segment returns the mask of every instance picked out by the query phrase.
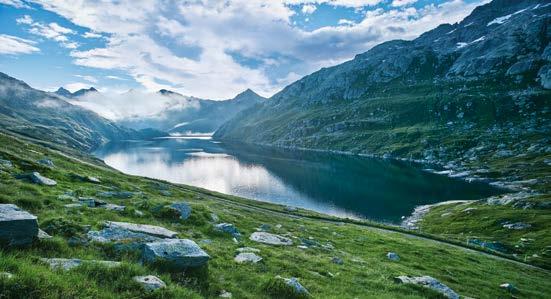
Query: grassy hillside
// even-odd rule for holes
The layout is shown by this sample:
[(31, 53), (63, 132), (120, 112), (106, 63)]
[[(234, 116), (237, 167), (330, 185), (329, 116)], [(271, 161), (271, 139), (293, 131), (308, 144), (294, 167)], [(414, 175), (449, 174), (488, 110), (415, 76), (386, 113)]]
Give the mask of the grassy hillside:
[[(5, 248), (0, 251), (0, 270), (14, 274), (13, 278), (0, 278), (0, 292), (3, 298), (69, 298), (73, 297), (116, 298), (185, 298), (216, 297), (224, 290), (232, 293), (234, 298), (268, 298), (273, 294), (280, 299), (285, 291), (274, 280), (275, 276), (296, 277), (314, 298), (413, 298), (440, 297), (433, 291), (425, 288), (394, 283), (393, 277), (400, 275), (431, 275), (462, 295), (479, 298), (508, 297), (508, 292), (498, 286), (509, 281), (520, 290), (515, 296), (527, 298), (543, 298), (551, 292), (548, 272), (478, 252), (431, 240), (409, 236), (404, 234), (350, 221), (343, 222), (317, 214), (300, 210), (289, 214), (282, 207), (219, 194), (200, 189), (121, 174), (105, 166), (94, 158), (68, 150), (62, 152), (0, 133), (0, 159), (12, 161), (13, 167), (3, 166), (0, 172), (0, 203), (14, 203), (38, 216), (40, 227), (53, 235), (52, 239), (38, 241), (30, 248)], [(168, 273), (140, 264), (138, 253), (117, 251), (114, 246), (84, 242), (83, 233), (88, 229), (97, 229), (107, 220), (159, 225), (178, 232), (180, 237), (195, 240), (211, 257), (207, 267), (180, 273)], [(57, 257), (123, 261), (123, 266), (114, 268), (86, 265), (67, 272), (51, 270), (38, 260), (42, 257)], [(291, 236), (295, 244), (287, 247), (276, 247), (253, 242), (247, 237), (264, 223), (272, 233)], [(73, 196), (92, 196), (127, 207), (123, 212), (88, 207), (66, 208)], [(167, 282), (167, 288), (148, 293), (131, 280), (134, 275), (155, 274)], [(160, 213), (158, 207), (177, 201), (186, 201), (194, 209), (189, 220), (180, 220), (173, 215)], [(238, 264), (233, 261), (237, 248), (244, 246), (258, 248), (263, 260), (257, 264)], [(212, 213), (216, 214), (220, 222), (234, 223), (243, 236), (236, 244), (230, 236), (213, 231)], [(36, 171), (58, 182), (54, 187), (35, 185), (14, 176), (29, 171)], [(102, 191), (132, 191), (133, 197), (125, 199), (100, 198), (97, 194)], [(101, 184), (83, 182), (74, 175), (99, 177)], [(35, 161), (48, 157), (56, 165), (50, 169)], [(390, 261), (385, 256), (390, 250), (398, 253), (401, 261)], [(336, 257), (342, 259), (342, 265), (331, 261)], [(310, 246), (301, 250), (301, 240)]]

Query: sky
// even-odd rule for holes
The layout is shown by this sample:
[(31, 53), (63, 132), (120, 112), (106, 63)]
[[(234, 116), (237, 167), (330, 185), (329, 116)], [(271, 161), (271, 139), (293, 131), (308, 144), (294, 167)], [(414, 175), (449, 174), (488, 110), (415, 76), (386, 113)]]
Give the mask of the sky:
[(249, 88), (264, 96), (269, 97), (287, 85), (319, 69), (344, 62), (382, 42), (394, 39), (412, 39), (440, 24), (458, 22), (487, 0), (203, 0), (169, 1), (137, 0), (0, 0), (0, 71), (24, 81), (36, 88), (52, 91), (62, 86), (72, 91), (93, 86), (101, 91), (111, 93), (124, 92), (130, 89), (152, 92), (164, 88), (190, 96), (212, 99), (228, 99)]

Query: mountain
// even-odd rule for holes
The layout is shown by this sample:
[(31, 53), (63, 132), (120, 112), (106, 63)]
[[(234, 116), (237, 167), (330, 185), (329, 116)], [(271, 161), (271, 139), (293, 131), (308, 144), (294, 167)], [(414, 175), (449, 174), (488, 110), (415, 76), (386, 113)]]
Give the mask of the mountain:
[(124, 119), (117, 121), (118, 124), (135, 129), (152, 128), (175, 134), (184, 134), (189, 132), (200, 133), (210, 133), (215, 131), (224, 123), (241, 111), (252, 107), (265, 101), (265, 99), (249, 89), (239, 94), (234, 99), (218, 101), (201, 99), (192, 97), (187, 97), (175, 92), (164, 89), (158, 91), (158, 94), (167, 98), (168, 103), (163, 111), (156, 115), (147, 117), (139, 116)]
[[(84, 150), (90, 150), (110, 140), (132, 139), (159, 136), (159, 132), (144, 131), (140, 132), (122, 127), (92, 112), (71, 104), (59, 97), (50, 93), (34, 89), (25, 83), (0, 72), (0, 124), (3, 130), (11, 131), (20, 134)], [(65, 91), (61, 88), (58, 92), (62, 93)]]
[(551, 5), (545, 1), (531, 1), (496, 0), (477, 8), (461, 22), (454, 24), (443, 24), (411, 41), (397, 40), (383, 43), (345, 63), (318, 71), (288, 86), (260, 106), (242, 112), (219, 129), (213, 137), (219, 139), (278, 146), (341, 151), (418, 159), (434, 162), (464, 164), (494, 158), (494, 153), (499, 152), (505, 156), (521, 154), (531, 148), (539, 148), (546, 152), (551, 150), (548, 146), (551, 139), (551, 91)]
[(93, 87), (91, 87), (87, 89), (81, 89), (73, 93), (72, 93), (68, 90), (62, 87), (60, 87), (57, 91), (53, 92), (56, 94), (67, 98), (73, 98), (82, 96), (92, 92), (98, 92), (98, 90)]

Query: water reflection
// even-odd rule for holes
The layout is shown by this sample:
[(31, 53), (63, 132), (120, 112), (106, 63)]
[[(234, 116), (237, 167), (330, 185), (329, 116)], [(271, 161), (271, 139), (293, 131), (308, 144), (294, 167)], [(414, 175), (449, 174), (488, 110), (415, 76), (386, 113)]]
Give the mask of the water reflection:
[(400, 162), (376, 159), (299, 151), (287, 151), (256, 147), (221, 143), (205, 139), (173, 138), (154, 141), (111, 143), (98, 150), (95, 154), (109, 165), (126, 173), (157, 178), (173, 182), (192, 185), (224, 193), (260, 200), (301, 207), (339, 216), (369, 218), (374, 220), (397, 223), (402, 215), (408, 215), (417, 205), (449, 200), (477, 199), (499, 192), (485, 184), (477, 183), (468, 183), (421, 171), (419, 167)]

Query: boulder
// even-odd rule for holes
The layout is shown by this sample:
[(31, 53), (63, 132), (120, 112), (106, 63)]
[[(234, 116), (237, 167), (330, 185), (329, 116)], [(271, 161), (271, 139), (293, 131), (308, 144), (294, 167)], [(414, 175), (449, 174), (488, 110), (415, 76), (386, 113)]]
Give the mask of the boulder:
[(37, 217), (27, 212), (12, 204), (0, 204), (0, 243), (2, 244), (19, 246), (31, 244), (33, 240), (37, 237), (39, 231), (38, 226)]
[(107, 221), (105, 226), (111, 228), (123, 229), (128, 231), (145, 234), (161, 238), (172, 238), (176, 237), (178, 233), (167, 229), (162, 227), (150, 225), (129, 223), (125, 222), (121, 222)]
[(30, 176), (31, 181), (36, 184), (48, 186), (53, 186), (57, 185), (57, 182), (56, 181), (45, 177), (39, 174), (41, 173), (38, 172), (32, 172)]
[(241, 252), (243, 253), (239, 253), (234, 259), (237, 263), (256, 263), (262, 260), (262, 257), (259, 256), (254, 253), (250, 252)]
[(387, 255), (386, 255), (389, 260), (394, 261), (399, 261), (400, 259), (399, 255), (397, 253), (393, 252), (388, 252)]
[(214, 227), (215, 230), (220, 232), (227, 233), (237, 238), (238, 237), (242, 236), (241, 235), (238, 230), (233, 224), (227, 223), (218, 223), (220, 224), (216, 224)]
[(134, 276), (133, 280), (141, 284), (144, 288), (145, 289), (149, 291), (153, 291), (160, 288), (165, 288), (166, 284), (159, 278), (155, 276), (151, 275), (146, 275), (148, 276)]
[(52, 168), (54, 167), (54, 162), (49, 159), (45, 158), (45, 159), (38, 160), (37, 163), (38, 163), (45, 166)]
[(250, 240), (261, 243), (271, 245), (277, 245), (288, 246), (293, 244), (293, 241), (289, 238), (278, 235), (265, 232), (255, 232), (250, 236)]
[(40, 260), (45, 263), (49, 265), (51, 269), (56, 270), (54, 269), (59, 269), (67, 271), (82, 265), (82, 264), (87, 263), (102, 265), (109, 268), (114, 267), (120, 266), (121, 262), (109, 261), (87, 260), (76, 259), (56, 258), (41, 258)]
[(211, 257), (197, 245), (194, 241), (187, 239), (167, 239), (164, 240), (148, 243), (143, 247), (142, 258), (145, 263), (158, 265), (160, 267), (166, 270), (175, 271), (181, 271), (190, 267), (198, 267), (206, 264)]
[(130, 231), (125, 229), (114, 227), (107, 227), (99, 231), (90, 231), (86, 234), (89, 240), (101, 243), (107, 243), (111, 242), (120, 243), (138, 243), (138, 244), (156, 241), (163, 240), (161, 238), (143, 233)]
[(180, 214), (180, 219), (184, 220), (188, 219), (191, 214), (192, 210), (191, 206), (188, 204), (184, 202), (179, 202), (181, 203), (174, 203), (170, 205), (170, 207), (177, 210)]
[(85, 179), (86, 183), (87, 182), (98, 184), (101, 183), (100, 179), (96, 177), (88, 176), (86, 176)]
[(526, 229), (531, 227), (531, 225), (527, 223), (519, 222), (515, 223), (508, 223), (503, 225), (504, 228), (515, 230), (521, 230)]
[(461, 297), (457, 293), (447, 286), (436, 279), (432, 277), (428, 276), (413, 277), (407, 276), (399, 276), (394, 279), (398, 283), (419, 285), (433, 290), (440, 293), (444, 296), (448, 298), (454, 299), (458, 299)]
[(294, 277), (288, 278), (283, 278), (278, 276), (275, 278), (281, 279), (285, 282), (284, 283), (294, 291), (294, 293), (300, 296), (308, 296), (310, 295), (307, 289), (299, 283), (298, 279)]

